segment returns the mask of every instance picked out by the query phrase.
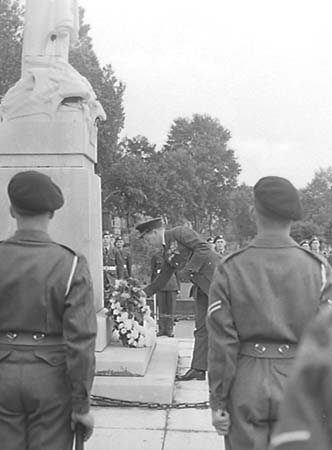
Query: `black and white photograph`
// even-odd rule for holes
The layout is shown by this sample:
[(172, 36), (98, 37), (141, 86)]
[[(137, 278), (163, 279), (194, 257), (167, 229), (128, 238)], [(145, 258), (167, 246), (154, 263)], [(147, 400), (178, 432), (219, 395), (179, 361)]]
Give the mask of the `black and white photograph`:
[(200, 0), (0, 0), (0, 305), (0, 449), (9, 450), (332, 450), (332, 203), (332, 5), (330, 1)]

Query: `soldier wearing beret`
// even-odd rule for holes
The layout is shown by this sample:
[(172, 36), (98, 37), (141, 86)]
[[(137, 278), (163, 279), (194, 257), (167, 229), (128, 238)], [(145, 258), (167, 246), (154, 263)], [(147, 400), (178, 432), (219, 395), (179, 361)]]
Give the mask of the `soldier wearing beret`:
[(320, 308), (332, 294), (332, 282), (331, 269), (321, 257), (299, 246), (290, 236), (291, 222), (301, 218), (302, 210), (298, 194), (293, 185), (284, 178), (271, 176), (260, 179), (254, 187), (254, 205), (250, 210), (257, 227), (257, 236), (247, 247), (226, 257), (217, 267), (211, 286), (207, 321), (209, 337), (208, 369), (212, 415), (212, 422), (219, 434), (225, 435), (226, 450), (267, 450), (272, 430), (278, 416), (279, 401), (282, 397), (287, 377), (292, 367), (298, 344), (304, 329)]
[(48, 226), (56, 210), (62, 207), (64, 200), (60, 188), (45, 174), (35, 171), (17, 173), (9, 182), (8, 189), (11, 216), (17, 221), (17, 231), (12, 237), (0, 243), (0, 441), (6, 450), (26, 449), (43, 450), (71, 450), (73, 440), (73, 430), (78, 422), (84, 424), (86, 440), (91, 434), (93, 429), (93, 417), (89, 411), (89, 399), (94, 373), (96, 324), (91, 277), (86, 259), (72, 250), (53, 241), (48, 234)]
[[(312, 322), (306, 331), (301, 343), (290, 379), (287, 384), (283, 401), (280, 408), (279, 420), (273, 434), (270, 450), (330, 450), (332, 446), (332, 402), (331, 396), (332, 374), (332, 311), (330, 306), (323, 309), (317, 317)], [(331, 304), (332, 300), (327, 303)]]
[(182, 381), (188, 381), (193, 379), (200, 380), (204, 380), (207, 367), (207, 332), (205, 322), (208, 304), (208, 294), (213, 273), (216, 265), (220, 258), (217, 253), (212, 250), (210, 245), (196, 232), (185, 226), (179, 226), (166, 230), (163, 222), (161, 218), (156, 218), (136, 226), (137, 230), (141, 233), (141, 237), (145, 237), (151, 244), (158, 248), (163, 247), (165, 262), (159, 274), (145, 290), (146, 294), (150, 296), (159, 291), (162, 290), (175, 271), (185, 269), (189, 275), (192, 282), (195, 286), (195, 305), (196, 309), (194, 339), (194, 346), (191, 367), (186, 373), (177, 378)]

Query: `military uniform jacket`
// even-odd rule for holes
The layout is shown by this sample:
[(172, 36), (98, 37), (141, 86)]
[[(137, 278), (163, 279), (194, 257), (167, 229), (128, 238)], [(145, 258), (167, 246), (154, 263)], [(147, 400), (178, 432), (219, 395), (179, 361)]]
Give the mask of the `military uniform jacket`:
[[(162, 251), (152, 256), (151, 261), (151, 281), (153, 281), (158, 275), (161, 271), (165, 262)], [(179, 277), (178, 272), (176, 272), (172, 274), (170, 278), (160, 291), (179, 291), (180, 289), (180, 281)]]
[(77, 255), (71, 250), (52, 241), (48, 235), (42, 231), (26, 230), (20, 230), (11, 238), (0, 243), (0, 332), (31, 333), (43, 333), (47, 335), (53, 335), (64, 336), (66, 347), (66, 365), (72, 388), (72, 410), (83, 414), (89, 410), (89, 397), (94, 375), (95, 363), (95, 354), (96, 318), (94, 306), (92, 282), (85, 256)]
[(180, 270), (184, 268), (192, 274), (191, 279), (193, 283), (198, 285), (207, 295), (208, 293), (214, 270), (216, 265), (219, 260), (219, 256), (211, 249), (209, 244), (202, 239), (199, 234), (187, 227), (183, 226), (179, 226), (165, 231), (165, 246), (164, 253), (165, 263), (158, 277), (148, 286), (144, 290), (148, 296), (153, 295), (155, 292), (160, 291), (176, 270)]
[(111, 246), (111, 247), (107, 248), (103, 247), (103, 262), (104, 270), (108, 271), (115, 277), (119, 279), (124, 279), (124, 268), (125, 262), (120, 252), (117, 248)]
[(237, 359), (241, 342), (285, 342), (297, 344), (305, 327), (316, 314), (321, 303), (332, 297), (332, 284), (331, 269), (321, 258), (302, 248), (289, 237), (280, 238), (271, 236), (262, 236), (254, 239), (248, 247), (227, 257), (218, 265), (211, 285), (207, 321), (209, 337), (209, 350), (208, 361), (209, 371), (210, 401), (212, 409), (226, 409), (230, 390), (236, 374)]
[(280, 450), (330, 450), (332, 446), (332, 393), (331, 389), (332, 381), (332, 307), (326, 307), (310, 325), (303, 339), (290, 380), (286, 389), (284, 400), (280, 409), (280, 417), (272, 441), (271, 449)]

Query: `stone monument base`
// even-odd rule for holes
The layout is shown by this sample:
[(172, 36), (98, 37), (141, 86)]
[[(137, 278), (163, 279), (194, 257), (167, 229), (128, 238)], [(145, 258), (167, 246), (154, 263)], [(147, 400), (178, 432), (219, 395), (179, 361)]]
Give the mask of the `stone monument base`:
[(155, 343), (152, 347), (136, 348), (125, 347), (119, 342), (111, 342), (101, 353), (97, 353), (96, 358), (96, 374), (103, 376), (144, 376), (145, 374), (155, 348)]
[[(118, 399), (133, 401), (153, 402), (168, 403), (172, 402), (173, 396), (175, 378), (178, 356), (178, 344), (177, 340), (162, 337), (157, 339), (157, 345), (152, 353), (150, 362), (147, 366), (144, 376), (103, 376), (97, 375), (95, 378), (92, 393), (94, 395)], [(114, 348), (114, 355), (120, 355), (123, 350), (132, 350), (131, 354), (136, 360), (136, 369), (143, 364), (143, 353), (134, 355), (139, 350), (145, 350), (147, 353), (147, 349), (118, 349)], [(109, 362), (112, 360), (112, 354), (113, 344), (101, 353), (97, 355), (97, 369), (103, 365), (103, 355), (107, 350)], [(118, 359), (117, 364), (129, 367), (129, 360), (121, 362)], [(149, 357), (145, 352), (145, 360)]]

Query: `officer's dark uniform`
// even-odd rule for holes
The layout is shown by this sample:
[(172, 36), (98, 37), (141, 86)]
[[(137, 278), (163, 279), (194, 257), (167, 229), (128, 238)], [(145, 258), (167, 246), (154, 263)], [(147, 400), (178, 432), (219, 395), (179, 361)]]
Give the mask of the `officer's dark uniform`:
[[(157, 292), (156, 297), (159, 313), (158, 319), (159, 335), (166, 335), (173, 338), (174, 319), (177, 293), (180, 289), (180, 281), (178, 272), (175, 272), (161, 290)], [(163, 256), (163, 252), (159, 252), (151, 257), (151, 282), (155, 279), (161, 271), (165, 261)]]
[(291, 376), (286, 388), (284, 399), (280, 408), (279, 420), (271, 441), (271, 450), (330, 450), (332, 446), (332, 351), (332, 313), (331, 306), (323, 309), (319, 315), (309, 327), (302, 341)]
[[(6, 450), (70, 450), (72, 446), (71, 411), (83, 414), (89, 412), (89, 396), (94, 375), (95, 359), (94, 354), (96, 326), (91, 279), (86, 259), (70, 249), (52, 241), (48, 234), (39, 230), (19, 229), (14, 236), (0, 243), (0, 447)], [(59, 209), (63, 203), (61, 191), (47, 176), (37, 172), (30, 171), (20, 173), (13, 177), (7, 188), (11, 202), (17, 211), (34, 214)]]
[[(217, 267), (210, 291), (208, 316), (207, 320), (209, 333), (209, 369), (210, 403), (213, 410), (226, 410), (230, 413), (231, 427), (225, 439), (226, 450), (267, 450), (272, 428), (277, 418), (278, 406), (283, 393), (286, 380), (293, 363), (297, 345), (305, 327), (314, 316), (322, 303), (332, 296), (331, 270), (321, 258), (302, 248), (288, 236), (283, 237), (266, 234), (257, 236), (248, 247), (225, 258)], [(255, 196), (265, 208), (284, 219), (296, 219), (300, 217), (301, 211), (299, 201), (288, 184), (275, 177), (266, 177), (255, 185)]]
[[(160, 291), (176, 270), (180, 270), (184, 268), (191, 274), (191, 280), (197, 287), (195, 326), (194, 336), (195, 340), (191, 368), (205, 372), (207, 368), (207, 333), (205, 321), (208, 304), (208, 294), (214, 270), (216, 265), (220, 260), (219, 255), (211, 249), (209, 243), (202, 239), (199, 234), (187, 227), (183, 226), (179, 226), (165, 231), (165, 244), (164, 253), (165, 263), (160, 273), (154, 281), (144, 289), (148, 296)], [(153, 219), (138, 225), (136, 227), (143, 235), (147, 232), (151, 231), (161, 219)]]

